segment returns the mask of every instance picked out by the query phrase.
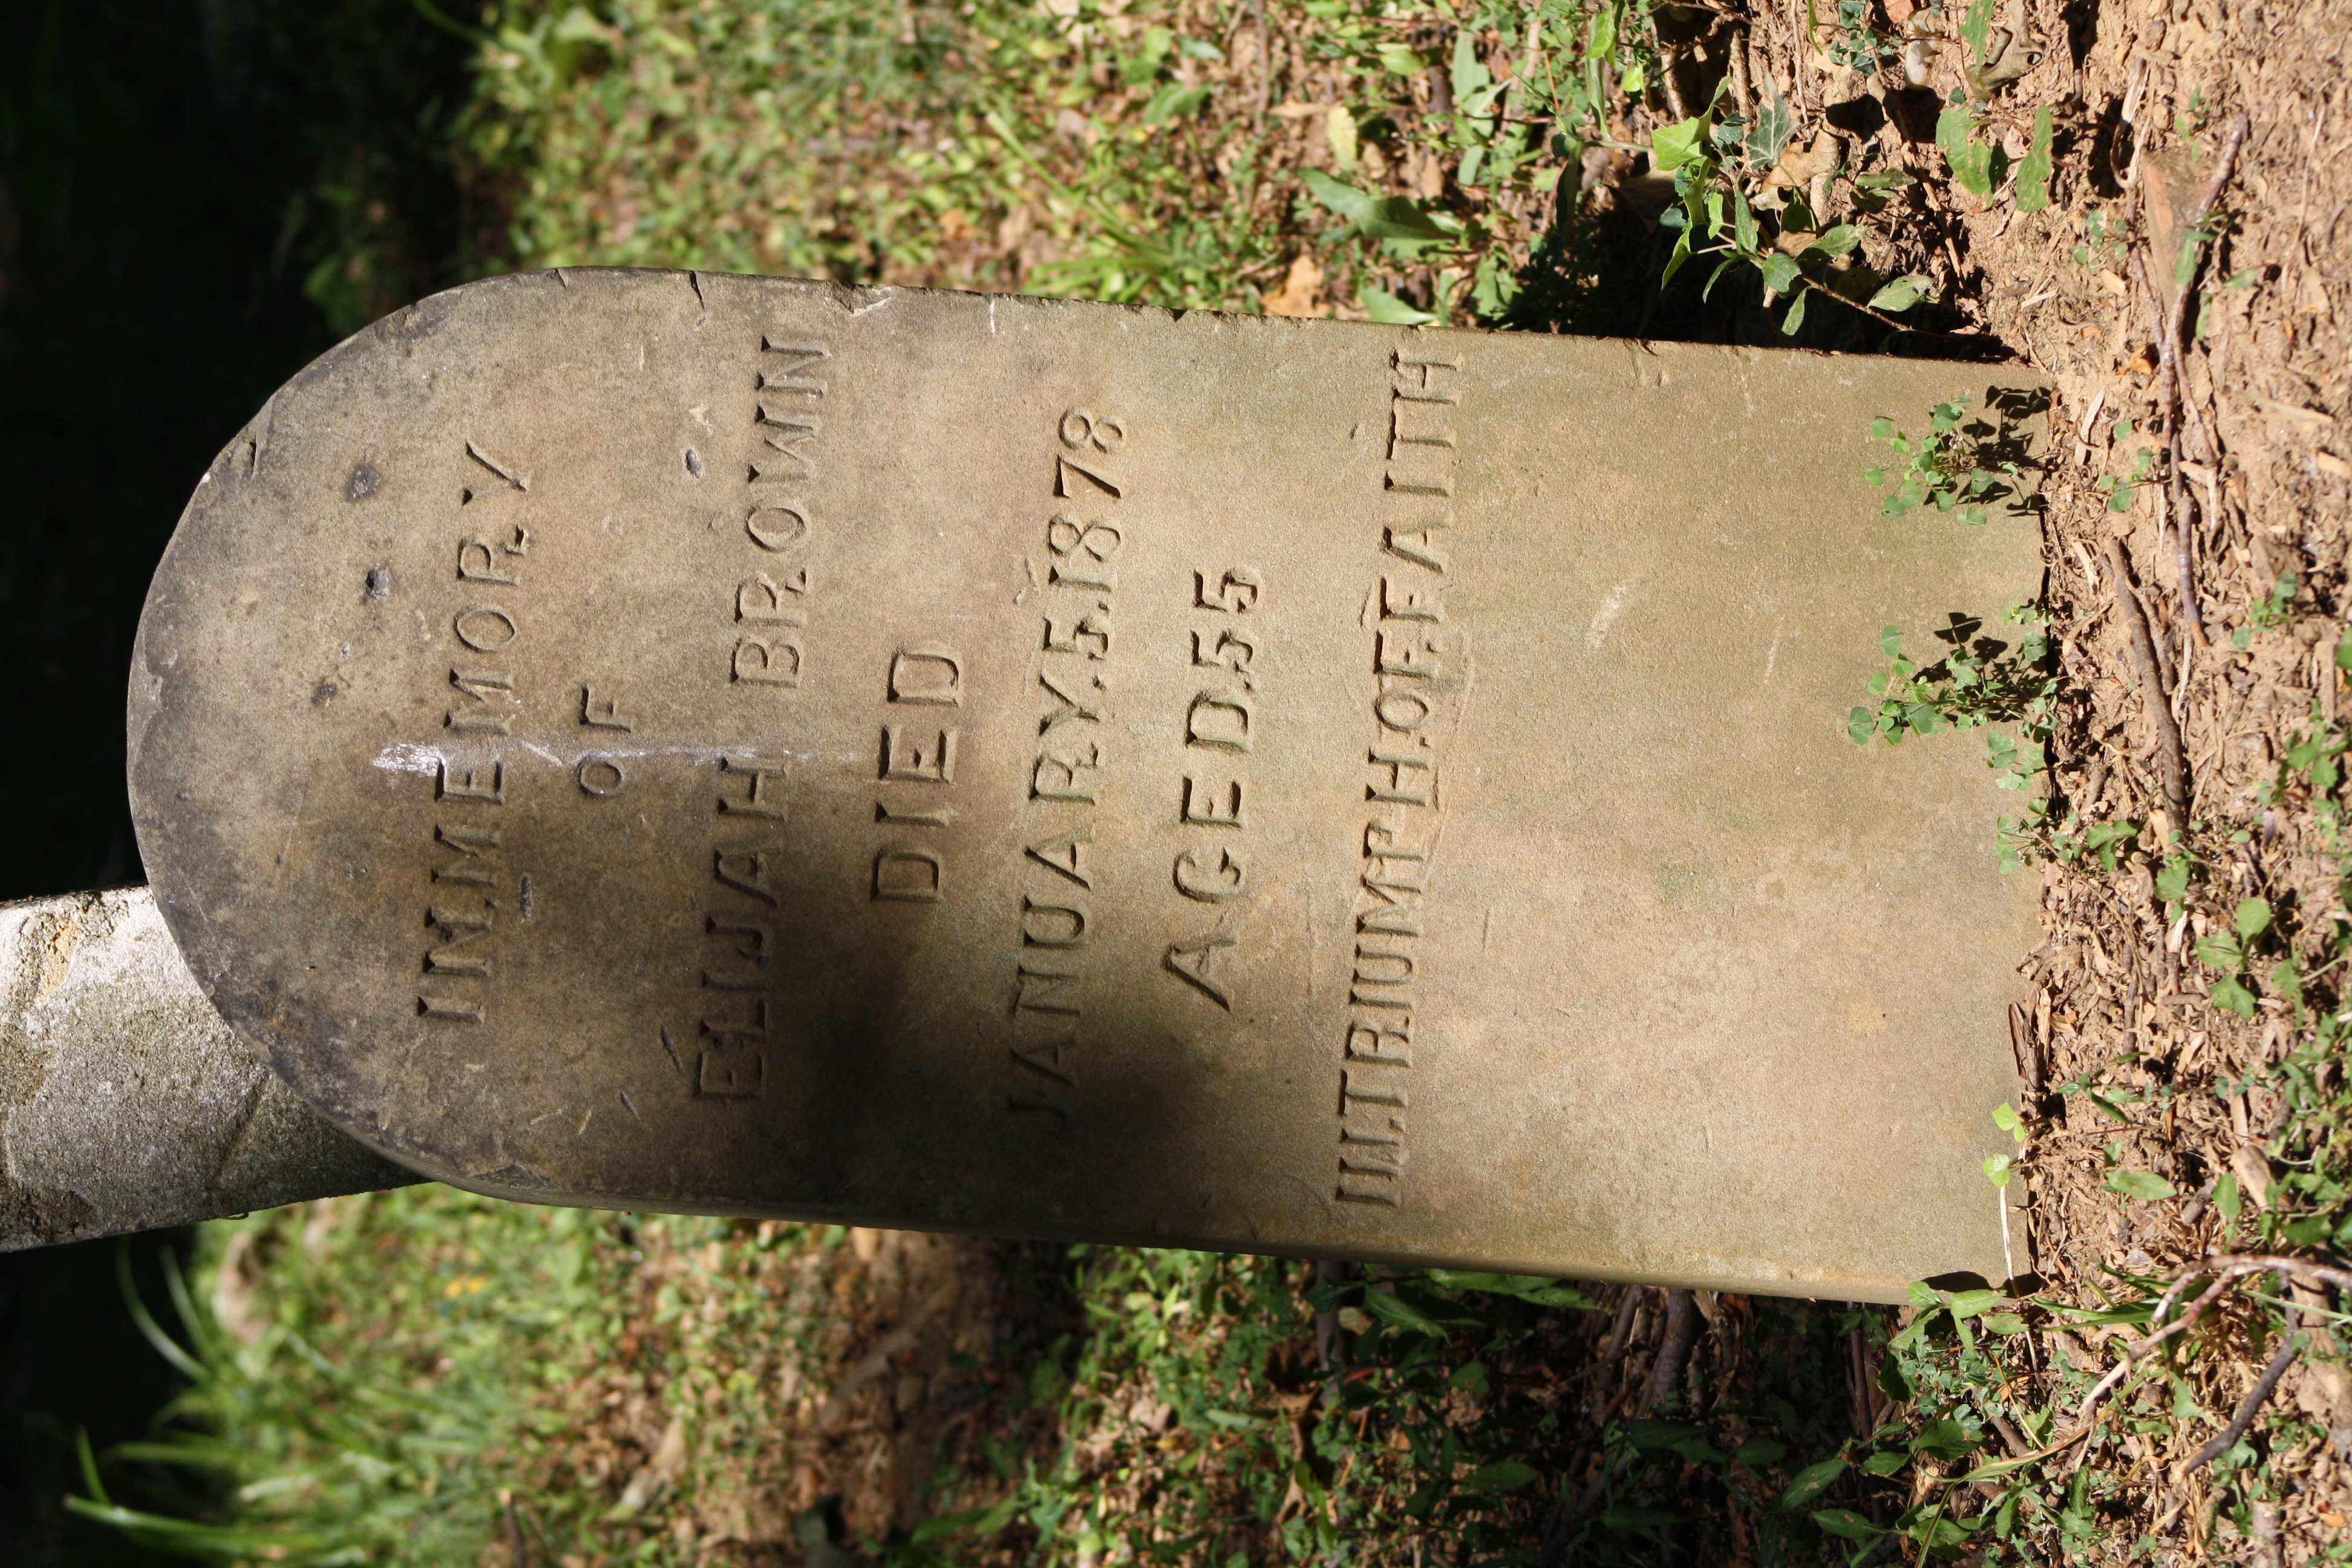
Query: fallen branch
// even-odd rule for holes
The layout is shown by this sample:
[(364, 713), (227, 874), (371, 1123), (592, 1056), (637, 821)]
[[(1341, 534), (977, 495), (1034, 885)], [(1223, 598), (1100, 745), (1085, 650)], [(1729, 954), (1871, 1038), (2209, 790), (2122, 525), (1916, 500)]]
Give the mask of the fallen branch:
[[(1698, 1317), (1689, 1290), (1677, 1289), (1666, 1291), (1664, 1334), (1646, 1383), (1632, 1411), (1634, 1420), (1646, 1416), (1671, 1394), (1695, 1342)], [(1581, 1517), (1593, 1511), (1625, 1468), (1629, 1456), (1622, 1452), (1607, 1464), (1583, 1492), (1572, 1517)]]
[(2185, 837), (2189, 828), (2187, 774), (2180, 733), (2171, 710), (2170, 695), (2163, 682), (2150, 629), (2131, 585), (2128, 559), (2119, 541), (2109, 540), (2110, 564), (2116, 576), (2116, 601), (2129, 636), (2133, 660), (2147, 696), (2147, 705), (2157, 731), (2161, 763), (2160, 782), (2172, 832)]
[(2297, 1354), (2297, 1336), (2290, 1331), (2241, 1404), (2224, 1430), (2202, 1447), (2181, 1468), (2184, 1477), (2228, 1451), (2240, 1440)]
[[(2181, 477), (2179, 442), (2182, 411), (2194, 408), (2186, 396), (2185, 373), (2180, 363), (2189, 298), (2195, 292), (2184, 279), (2163, 315), (2157, 343), (2159, 361), (2159, 403), (2167, 430), (2168, 467), (2165, 483), (2174, 530), (2180, 596), (2187, 627), (2199, 643), (2207, 641), (2194, 588), (2194, 533), (2188, 521), (2190, 505)], [(2215, 169), (2189, 227), (2191, 251), (2188, 271), (2190, 279), (2210, 239), (2211, 221), (2246, 139), (2251, 121), (2242, 111), (2231, 123)], [(2165, 298), (2154, 284), (2144, 247), (2134, 258), (2142, 284), (2153, 303), (2161, 303)], [(2220, 455), (2215, 432), (2205, 430), (2206, 443), (2211, 456)]]

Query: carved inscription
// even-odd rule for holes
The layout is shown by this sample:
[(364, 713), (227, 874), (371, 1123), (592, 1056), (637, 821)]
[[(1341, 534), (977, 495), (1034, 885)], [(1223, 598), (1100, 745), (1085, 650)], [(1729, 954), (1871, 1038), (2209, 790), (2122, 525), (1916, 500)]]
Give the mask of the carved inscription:
[(964, 660), (958, 652), (937, 645), (898, 648), (889, 658), (884, 694), (888, 719), (881, 724), (875, 820), (887, 830), (873, 861), (870, 898), (881, 901), (937, 904), (944, 896), (948, 874), (943, 842), (930, 837), (950, 825), (955, 816), (948, 802), (953, 784), (961, 731), (951, 711), (962, 703)]
[(1087, 859), (1110, 738), (1110, 693), (1107, 671), (1114, 637), (1112, 616), (1126, 538), (1119, 503), (1128, 493), (1118, 457), (1129, 433), (1122, 419), (1073, 407), (1056, 422), (1052, 494), (1065, 503), (1042, 529), (1045, 567), (1035, 691), (1040, 702), (1035, 747), (1028, 774), (1019, 932), (1010, 1001), (1013, 1028), (1006, 1105), (1013, 1112), (1035, 1116), (1051, 1133), (1066, 1130), (1080, 1066), (1087, 954), (1094, 937), (1093, 874)]
[(1391, 358), (1390, 420), (1369, 653), (1375, 682), (1366, 762), (1367, 816), (1353, 911), (1348, 1003), (1337, 1089), (1338, 1148), (1335, 1194), (1339, 1201), (1397, 1207), (1403, 1202), (1423, 931), (1422, 910), (1443, 806), (1437, 738), (1446, 730), (1441, 707), (1459, 700), (1444, 626), (1444, 593), (1450, 563), (1441, 538), (1452, 524), (1457, 456), (1452, 414), (1458, 405), (1460, 362), (1398, 350)]
[(454, 591), (443, 626), (450, 693), (443, 724), (450, 736), (436, 768), (436, 820), (427, 868), (425, 945), (416, 1002), (420, 1016), (448, 1022), (480, 1023), (493, 986), (496, 921), (504, 909), (506, 868), (499, 809), (507, 803), (504, 742), (526, 706), (511, 664), (511, 649), (524, 637), (525, 568), (532, 542), (529, 528), (517, 515), (529, 489), (529, 475), (488, 455), (467, 440), (454, 549)]
[(780, 826), (788, 816), (782, 791), (789, 762), (732, 752), (719, 758), (712, 800), (719, 828), (713, 851), (704, 923), (703, 963), (698, 976), (702, 1003), (691, 1038), (681, 1043), (664, 1029), (662, 1047), (695, 1097), (718, 1100), (753, 1100), (762, 1091), (771, 1044), (771, 969), (776, 951), (776, 920), (781, 897), (775, 868), (781, 862)]
[(1187, 840), (1172, 867), (1173, 891), (1190, 905), (1217, 910), (1213, 925), (1169, 945), (1162, 961), (1163, 971), (1222, 1009), (1232, 1011), (1233, 994), (1223, 974), (1224, 955), (1241, 940), (1237, 902), (1250, 889), (1249, 760), (1262, 732), (1260, 641), (1251, 618), (1264, 591), (1263, 575), (1253, 567), (1232, 566), (1194, 571), (1189, 586), (1193, 614), (1187, 632), (1191, 666), (1202, 686), (1189, 702), (1183, 723), (1185, 764), (1178, 781), (1178, 815)]
[(806, 636), (812, 584), (809, 567), (803, 559), (814, 524), (808, 494), (824, 422), (829, 345), (764, 333), (759, 356), (752, 454), (746, 467), (742, 501), (745, 574), (731, 592), (728, 680), (735, 689), (751, 692), (796, 689), (805, 678)]

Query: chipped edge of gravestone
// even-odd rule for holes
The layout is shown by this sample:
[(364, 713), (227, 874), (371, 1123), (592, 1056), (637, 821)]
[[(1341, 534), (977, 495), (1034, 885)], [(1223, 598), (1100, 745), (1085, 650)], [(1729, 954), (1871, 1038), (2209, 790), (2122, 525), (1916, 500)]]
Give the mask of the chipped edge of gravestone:
[(420, 1178), (348, 1137), (307, 1105), (256, 1057), (211, 1006), (167, 931), (150, 889), (133, 888), (0, 904), (0, 1252), (177, 1225), (310, 1199), (412, 1184)]

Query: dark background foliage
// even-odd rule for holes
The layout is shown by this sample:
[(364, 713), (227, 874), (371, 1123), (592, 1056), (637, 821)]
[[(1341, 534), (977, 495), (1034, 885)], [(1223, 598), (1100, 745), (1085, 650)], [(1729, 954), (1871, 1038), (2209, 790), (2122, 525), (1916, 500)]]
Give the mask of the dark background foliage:
[[(151, 570), (197, 476), (271, 391), (343, 331), (451, 278), (461, 214), (448, 164), (446, 118), (462, 103), (464, 44), (423, 24), (407, 0), (142, 0), (137, 5), (0, 0), (0, 677), (7, 683), (14, 762), (0, 771), (0, 900), (143, 879), (122, 788), (123, 672)], [(137, 1435), (172, 1394), (169, 1368), (138, 1340), (120, 1302), (111, 1242), (0, 1258), (0, 1560), (17, 1564), (144, 1561), (115, 1535), (64, 1513), (77, 1426), (100, 1446)]]

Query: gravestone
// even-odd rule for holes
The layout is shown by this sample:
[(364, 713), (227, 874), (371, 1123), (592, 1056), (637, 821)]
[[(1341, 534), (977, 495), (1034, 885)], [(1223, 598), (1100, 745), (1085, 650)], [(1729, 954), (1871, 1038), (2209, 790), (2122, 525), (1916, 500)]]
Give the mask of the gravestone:
[(1956, 364), (1264, 319), (682, 273), (569, 271), (471, 284), (379, 322), (291, 381), (205, 474), (152, 585), (131, 679), (131, 782), (142, 852), (166, 920), (204, 991), (298, 1094), (365, 1144), (429, 1176), (522, 1200), (1372, 1259), (1886, 1300), (1917, 1277), (2013, 1275), (2028, 1259), (1979, 1163), (2007, 1142), (1989, 1116), (2012, 1088), (2003, 1011), (2033, 928), (2034, 888), (1995, 871), (1991, 784), (1971, 739), (1859, 751), (1843, 734), (1890, 622), (1918, 631), (2034, 597), (2040, 545), (2030, 518), (1885, 517), (1864, 473), (1872, 416), (2016, 393), (2018, 378)]

